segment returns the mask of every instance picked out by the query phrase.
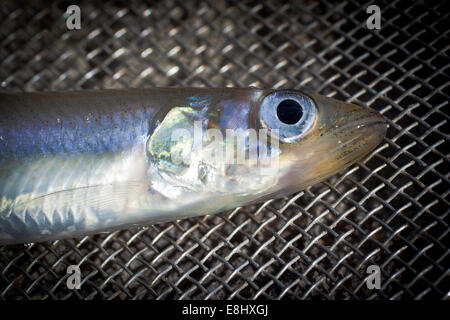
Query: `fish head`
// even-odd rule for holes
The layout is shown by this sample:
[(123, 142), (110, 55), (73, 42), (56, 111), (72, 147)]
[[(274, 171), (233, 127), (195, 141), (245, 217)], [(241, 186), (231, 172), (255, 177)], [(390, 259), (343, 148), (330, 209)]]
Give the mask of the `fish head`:
[(382, 116), (376, 112), (351, 103), (347, 103), (323, 96), (305, 93), (293, 90), (280, 90), (278, 91), (270, 91), (261, 97), (259, 104), (258, 117), (261, 126), (266, 128), (279, 139), (278, 181), (277, 185), (278, 189), (273, 192), (278, 195), (285, 195), (300, 190), (321, 181), (346, 168), (372, 151), (382, 140), (385, 135), (387, 127), (386, 122)]
[(233, 195), (233, 205), (239, 205), (269, 197), (287, 195), (323, 180), (347, 167), (368, 153), (380, 143), (386, 132), (386, 123), (378, 113), (356, 105), (317, 95), (308, 94), (294, 90), (288, 90), (226, 89), (228, 93), (200, 96), (170, 110), (148, 140), (147, 151), (150, 161), (149, 175), (156, 190), (168, 198), (184, 197), (188, 192), (195, 198), (205, 194)]

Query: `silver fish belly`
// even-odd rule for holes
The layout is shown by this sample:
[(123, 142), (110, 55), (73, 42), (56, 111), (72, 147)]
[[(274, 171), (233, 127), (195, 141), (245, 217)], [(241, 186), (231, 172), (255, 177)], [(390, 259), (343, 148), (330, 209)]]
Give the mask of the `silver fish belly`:
[[(264, 90), (249, 88), (153, 88), (70, 92), (0, 93), (0, 244), (9, 244), (51, 240), (79, 236), (140, 225), (214, 213), (268, 198), (284, 196), (322, 180), (352, 164), (379, 144), (387, 127), (381, 116), (358, 106), (293, 90)], [(243, 159), (237, 156), (242, 148)]]

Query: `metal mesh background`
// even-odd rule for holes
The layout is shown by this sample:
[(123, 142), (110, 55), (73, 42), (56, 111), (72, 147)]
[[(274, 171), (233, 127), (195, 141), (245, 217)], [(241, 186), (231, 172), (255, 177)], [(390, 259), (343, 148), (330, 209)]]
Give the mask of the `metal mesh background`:
[[(381, 30), (368, 30), (366, 8), (372, 2), (278, 1), (212, 1), (167, 0), (148, 3), (121, 1), (96, 4), (88, 1), (79, 4), (82, 13), (81, 30), (68, 31), (63, 15), (70, 1), (48, 6), (44, 3), (2, 2), (0, 10), (0, 91), (47, 90), (164, 86), (215, 86), (303, 88), (375, 109), (387, 118), (390, 126), (384, 142), (364, 160), (324, 182), (311, 187), (290, 197), (241, 208), (221, 214), (70, 240), (0, 248), (0, 299), (89, 299), (93, 298), (122, 299), (323, 298), (327, 299), (358, 298), (366, 299), (449, 298), (448, 215), (448, 178), (449, 16), (444, 3), (401, 1), (378, 2), (382, 15)], [(365, 284), (367, 266), (378, 264), (382, 273), (381, 290), (369, 290)], [(81, 290), (70, 290), (66, 287), (67, 265), (80, 265), (82, 276)]]

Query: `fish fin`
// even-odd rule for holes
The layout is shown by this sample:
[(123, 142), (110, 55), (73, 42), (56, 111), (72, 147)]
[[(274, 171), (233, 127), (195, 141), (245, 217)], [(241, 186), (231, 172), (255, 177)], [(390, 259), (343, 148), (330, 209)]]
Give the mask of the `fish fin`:
[(91, 210), (96, 212), (109, 211), (125, 211), (129, 206), (136, 205), (136, 201), (144, 199), (146, 195), (151, 194), (151, 197), (162, 197), (158, 193), (148, 192), (151, 188), (148, 183), (141, 181), (129, 181), (125, 182), (97, 185), (55, 191), (50, 193), (30, 196), (23, 196), (22, 199), (17, 199), (10, 209), (16, 213), (21, 212), (39, 212), (37, 211), (52, 213), (56, 211), (63, 211), (70, 210), (74, 212), (81, 210)]

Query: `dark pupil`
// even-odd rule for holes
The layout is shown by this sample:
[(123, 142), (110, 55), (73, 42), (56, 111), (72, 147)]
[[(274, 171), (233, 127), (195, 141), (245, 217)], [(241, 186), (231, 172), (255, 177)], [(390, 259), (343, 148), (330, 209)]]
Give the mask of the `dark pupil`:
[(286, 124), (292, 125), (293, 124), (297, 123), (301, 118), (303, 114), (303, 111), (301, 105), (297, 102), (295, 100), (287, 99), (288, 100), (284, 100), (278, 105), (277, 110), (277, 115), (280, 121)]

